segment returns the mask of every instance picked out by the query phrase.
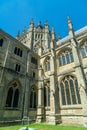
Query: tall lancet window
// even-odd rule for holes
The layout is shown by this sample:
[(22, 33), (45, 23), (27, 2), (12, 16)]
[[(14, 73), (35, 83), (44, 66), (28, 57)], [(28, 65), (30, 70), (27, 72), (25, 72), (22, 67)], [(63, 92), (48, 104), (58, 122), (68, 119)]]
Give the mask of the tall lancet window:
[(12, 84), (11, 85), (8, 90), (7, 96), (6, 103), (5, 107), (8, 108), (18, 108), (19, 96), (19, 88), (16, 82), (15, 82)]
[(80, 49), (82, 57), (82, 58), (86, 58), (87, 56), (87, 40), (84, 40), (82, 46), (81, 44)]
[(62, 105), (70, 105), (81, 104), (80, 96), (78, 87), (78, 83), (76, 77), (68, 75), (69, 76), (65, 76), (62, 80), (60, 84), (61, 96)]

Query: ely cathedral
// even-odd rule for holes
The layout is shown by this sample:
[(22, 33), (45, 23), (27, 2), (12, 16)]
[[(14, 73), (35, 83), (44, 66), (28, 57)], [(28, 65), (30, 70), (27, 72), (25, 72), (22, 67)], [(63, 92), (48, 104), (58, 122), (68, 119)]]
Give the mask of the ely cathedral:
[(70, 124), (87, 125), (87, 25), (79, 30), (74, 31), (72, 23), (69, 17), (68, 19), (68, 36), (62, 39), (60, 37), (56, 38), (54, 27), (50, 32), (48, 21), (42, 26), (40, 21), (36, 27), (33, 22), (35, 21), (31, 20), (29, 30), (24, 30), (22, 34), (18, 33), (16, 38), (13, 38), (12, 36), (0, 29), (0, 122), (9, 122), (24, 121), (28, 119), (32, 122), (46, 122), (50, 124)]

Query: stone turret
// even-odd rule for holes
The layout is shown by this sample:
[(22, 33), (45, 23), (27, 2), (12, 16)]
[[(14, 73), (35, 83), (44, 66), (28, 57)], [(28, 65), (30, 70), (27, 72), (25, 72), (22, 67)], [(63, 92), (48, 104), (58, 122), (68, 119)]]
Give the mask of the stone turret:
[(55, 40), (56, 35), (55, 37), (55, 31), (53, 26), (52, 28), (52, 33), (51, 31), (52, 40)]
[(45, 23), (45, 45), (48, 50), (49, 47), (49, 25), (47, 20)]
[(69, 35), (72, 37), (70, 38), (74, 38), (75, 37), (73, 25), (69, 16), (68, 16), (67, 20), (68, 18), (68, 25)]
[(19, 41), (20, 36), (20, 32), (19, 29), (16, 37), (16, 39), (18, 39)]
[(28, 41), (29, 39), (28, 45), (31, 50), (33, 50), (33, 43), (34, 31), (34, 23), (33, 18), (30, 23), (30, 27), (28, 31)]

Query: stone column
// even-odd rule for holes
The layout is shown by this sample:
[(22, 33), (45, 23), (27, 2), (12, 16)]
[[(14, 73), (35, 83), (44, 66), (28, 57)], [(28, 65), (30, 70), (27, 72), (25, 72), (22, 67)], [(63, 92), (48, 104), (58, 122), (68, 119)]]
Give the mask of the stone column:
[(44, 117), (44, 90), (43, 77), (43, 73), (42, 75), (43, 71), (41, 66), (38, 70), (39, 71), (38, 74), (39, 78), (38, 83), (38, 101), (37, 114), (37, 122), (39, 122), (39, 123), (43, 121)]
[(71, 44), (73, 54), (75, 65), (75, 70), (78, 82), (79, 89), (81, 101), (82, 107), (83, 111), (82, 109), (83, 115), (83, 120), (81, 119), (82, 124), (87, 126), (87, 102), (86, 87), (86, 83), (85, 76), (83, 68), (82, 60), (79, 53), (78, 46), (74, 31), (72, 23), (69, 17), (68, 18), (68, 23), (69, 33)]
[(83, 110), (83, 124), (87, 123), (87, 102), (86, 87), (86, 82), (83, 67), (82, 69), (82, 64), (80, 56), (78, 49), (78, 46), (76, 46), (75, 41), (72, 39), (71, 41), (73, 54), (75, 65), (75, 70), (78, 82), (79, 90), (81, 101), (82, 106)]
[(23, 96), (24, 95), (23, 101), (24, 99), (23, 103), (24, 107), (23, 105), (23, 119), (22, 120), (24, 124), (27, 124), (28, 122), (29, 116), (28, 118), (29, 114), (28, 116), (29, 108), (29, 96), (30, 82), (29, 76), (30, 72), (30, 66), (31, 58), (31, 54), (28, 50), (27, 54), (27, 58), (26, 67), (25, 80), (24, 92)]
[(52, 124), (57, 124), (58, 122), (58, 100), (56, 100), (56, 96), (58, 95), (57, 91), (58, 93), (57, 89), (58, 91), (57, 82), (56, 67), (56, 57), (54, 48), (54, 44), (55, 43), (51, 42), (51, 51), (50, 66), (50, 116), (49, 123)]

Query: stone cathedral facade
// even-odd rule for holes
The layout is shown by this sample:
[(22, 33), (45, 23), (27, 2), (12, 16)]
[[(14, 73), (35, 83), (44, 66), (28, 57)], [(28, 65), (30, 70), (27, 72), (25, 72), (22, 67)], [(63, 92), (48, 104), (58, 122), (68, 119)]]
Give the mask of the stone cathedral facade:
[(28, 118), (32, 123), (32, 121), (39, 122), (46, 122), (52, 124), (56, 124), (60, 123), (67, 124), (87, 124), (87, 26), (75, 32), (74, 31), (70, 18), (68, 18), (68, 29), (69, 35), (62, 39), (60, 37), (56, 38), (54, 29), (53, 27), (51, 32), (47, 21), (43, 27), (40, 22), (35, 27), (33, 20), (30, 22), (30, 26), (28, 30), (24, 30), (22, 35), (18, 34), (16, 38), (13, 37), (2, 30), (0, 30), (0, 122), (18, 121), (22, 121)]

